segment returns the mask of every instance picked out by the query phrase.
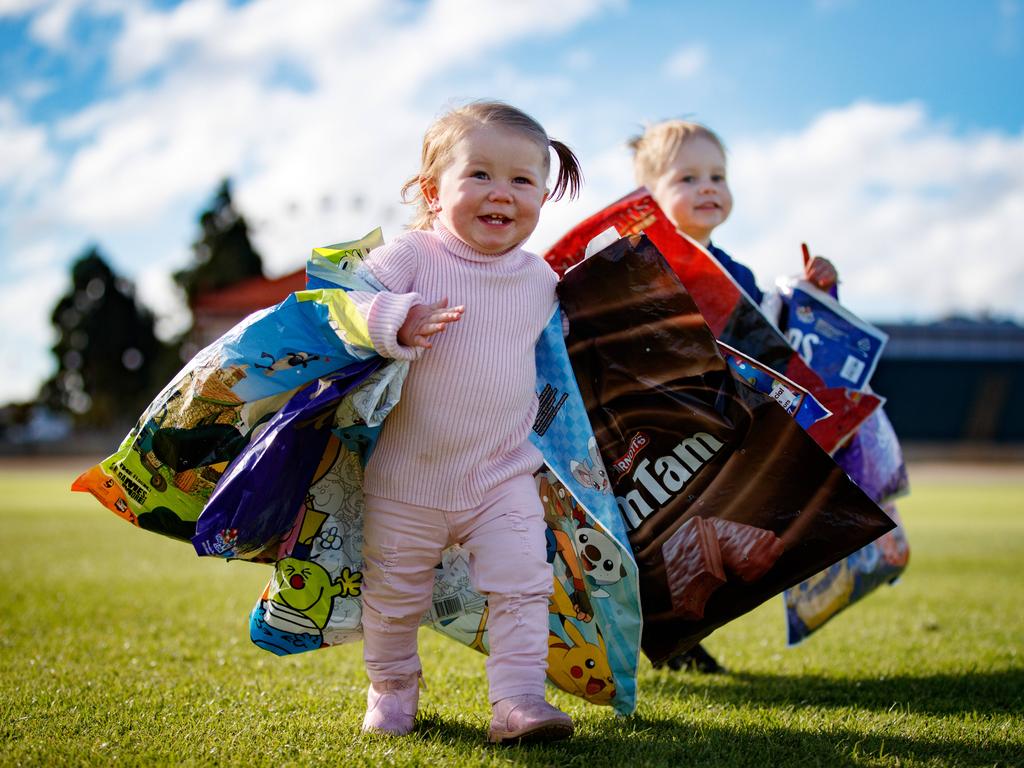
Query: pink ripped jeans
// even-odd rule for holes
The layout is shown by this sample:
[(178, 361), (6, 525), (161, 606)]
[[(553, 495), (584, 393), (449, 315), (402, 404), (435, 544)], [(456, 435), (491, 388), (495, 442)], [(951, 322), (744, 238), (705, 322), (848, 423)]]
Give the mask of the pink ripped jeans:
[(552, 569), (546, 558), (543, 511), (532, 476), (521, 474), (492, 489), (478, 507), (455, 512), (445, 512), (367, 495), (364, 535), (364, 573), (363, 606), (364, 659), (369, 679), (376, 683), (421, 671), (417, 647), (417, 630), (424, 612), (430, 607), (435, 567), (440, 562), (442, 549), (459, 542), (468, 553), (473, 587), (488, 598), (488, 639), (490, 653), (486, 663), (490, 702), (522, 694), (544, 694), (548, 645), (548, 597), (552, 591)]

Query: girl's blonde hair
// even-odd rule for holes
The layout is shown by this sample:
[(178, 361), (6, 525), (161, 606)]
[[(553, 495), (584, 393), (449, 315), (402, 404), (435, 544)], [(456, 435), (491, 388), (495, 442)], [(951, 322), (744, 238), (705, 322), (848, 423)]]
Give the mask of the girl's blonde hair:
[(654, 180), (661, 175), (674, 158), (684, 143), (694, 137), (703, 137), (716, 144), (724, 156), (726, 152), (723, 142), (714, 132), (702, 124), (678, 119), (672, 119), (649, 125), (641, 135), (635, 136), (628, 141), (628, 146), (634, 151), (634, 171), (637, 183), (650, 188)]
[(530, 116), (518, 109), (502, 102), (480, 100), (452, 110), (438, 118), (426, 131), (423, 142), (420, 172), (406, 181), (401, 191), (403, 201), (416, 205), (415, 219), (408, 225), (410, 229), (431, 229), (437, 214), (431, 210), (421, 191), (421, 180), (437, 181), (449, 162), (452, 148), (472, 129), (484, 126), (497, 126), (518, 131), (538, 145), (543, 150), (545, 179), (550, 170), (549, 147), (553, 149), (559, 161), (558, 176), (548, 199), (559, 200), (567, 190), (571, 199), (577, 197), (582, 181), (582, 172), (577, 158), (570, 148), (562, 142), (549, 138), (542, 126)]

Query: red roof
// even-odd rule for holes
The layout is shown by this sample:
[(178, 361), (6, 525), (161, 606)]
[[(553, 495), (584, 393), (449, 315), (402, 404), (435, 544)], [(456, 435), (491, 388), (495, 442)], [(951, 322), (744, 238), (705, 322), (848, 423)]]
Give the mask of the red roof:
[(273, 279), (262, 277), (252, 277), (221, 289), (202, 293), (196, 296), (192, 304), (192, 311), (210, 316), (215, 315), (244, 316), (263, 308), (277, 304), (293, 292), (306, 289), (306, 278), (304, 269), (292, 273)]

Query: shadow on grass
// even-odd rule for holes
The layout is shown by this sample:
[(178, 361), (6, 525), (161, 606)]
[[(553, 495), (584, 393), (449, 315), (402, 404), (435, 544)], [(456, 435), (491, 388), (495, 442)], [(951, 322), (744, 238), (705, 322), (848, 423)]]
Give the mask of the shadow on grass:
[[(609, 717), (603, 708), (586, 708), (577, 718), (577, 735), (571, 740), (541, 745), (493, 746), (485, 744), (486, 721), (451, 719), (422, 710), (414, 740), (454, 751), (463, 761), (477, 759), (482, 764), (509, 763), (524, 767), (621, 765), (636, 768), (643, 766), (774, 766), (855, 766), (909, 763), (966, 766), (1024, 766), (1024, 746), (1017, 731), (1002, 729), (998, 740), (975, 728), (940, 723), (916, 733), (913, 727), (899, 722), (901, 713), (957, 720), (969, 714), (982, 717), (1006, 715), (1012, 720), (1024, 707), (1024, 669), (956, 675), (901, 676), (883, 679), (840, 679), (808, 675), (733, 674), (709, 684), (709, 679), (700, 675), (666, 674), (644, 680), (640, 696), (657, 709), (656, 698), (698, 698), (702, 703), (737, 708), (736, 718), (718, 716), (710, 721), (697, 710), (680, 718), (651, 715), (649, 706), (629, 718)], [(885, 726), (857, 724), (856, 711), (892, 712), (896, 719)], [(752, 722), (739, 711), (753, 707), (777, 710), (776, 723)], [(824, 713), (810, 721), (800, 715), (803, 709)], [(855, 711), (847, 721), (845, 713), (827, 714), (830, 708)]]
[(642, 687), (646, 692), (680, 696), (695, 693), (698, 686), (701, 695), (718, 702), (741, 705), (836, 707), (888, 711), (896, 708), (918, 713), (945, 716), (973, 713), (987, 715), (1024, 712), (1024, 669), (998, 671), (915, 676), (905, 675), (877, 678), (840, 678), (809, 675), (779, 675), (736, 673), (722, 679), (724, 684), (704, 687), (700, 677), (681, 673), (677, 677), (663, 676), (654, 681), (647, 680)]
[(785, 728), (757, 728), (731, 727), (636, 715), (626, 718), (600, 721), (598, 734), (584, 721), (577, 737), (563, 742), (517, 746), (486, 746), (481, 728), (433, 717), (422, 720), (414, 739), (441, 742), (467, 758), (470, 751), (496, 760), (519, 766), (582, 766), (617, 765), (638, 768), (645, 766), (774, 766), (825, 766), (832, 767), (863, 766), (877, 761), (898, 764), (902, 761), (929, 764), (969, 766), (1016, 766), (1024, 757), (1024, 746), (980, 744), (970, 738), (956, 739), (886, 733), (872, 734), (839, 726), (825, 733)]
[(621, 751), (638, 756), (630, 765), (644, 765), (644, 756), (651, 755), (650, 765), (727, 766), (739, 765), (776, 766), (860, 766), (884, 759), (893, 764), (912, 761), (927, 764), (974, 766), (1016, 766), (1024, 757), (1024, 746), (1002, 744), (978, 744), (976, 739), (909, 735), (905, 733), (869, 733), (837, 723), (826, 732), (780, 727), (734, 727), (718, 724), (711, 726), (646, 717), (635, 717), (620, 724), (621, 733), (609, 732), (572, 744), (574, 750), (598, 752)]

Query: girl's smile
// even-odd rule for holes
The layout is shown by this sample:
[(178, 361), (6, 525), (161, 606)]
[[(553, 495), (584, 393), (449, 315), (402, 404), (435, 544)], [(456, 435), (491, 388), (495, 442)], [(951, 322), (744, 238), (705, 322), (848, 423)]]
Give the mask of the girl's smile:
[(422, 187), (424, 197), (435, 210), (441, 223), (460, 239), (479, 252), (497, 255), (512, 249), (527, 239), (537, 225), (540, 209), (547, 197), (545, 185), (548, 167), (547, 151), (522, 133), (505, 127), (473, 128), (452, 148), (448, 165), (435, 182), (424, 180)]

